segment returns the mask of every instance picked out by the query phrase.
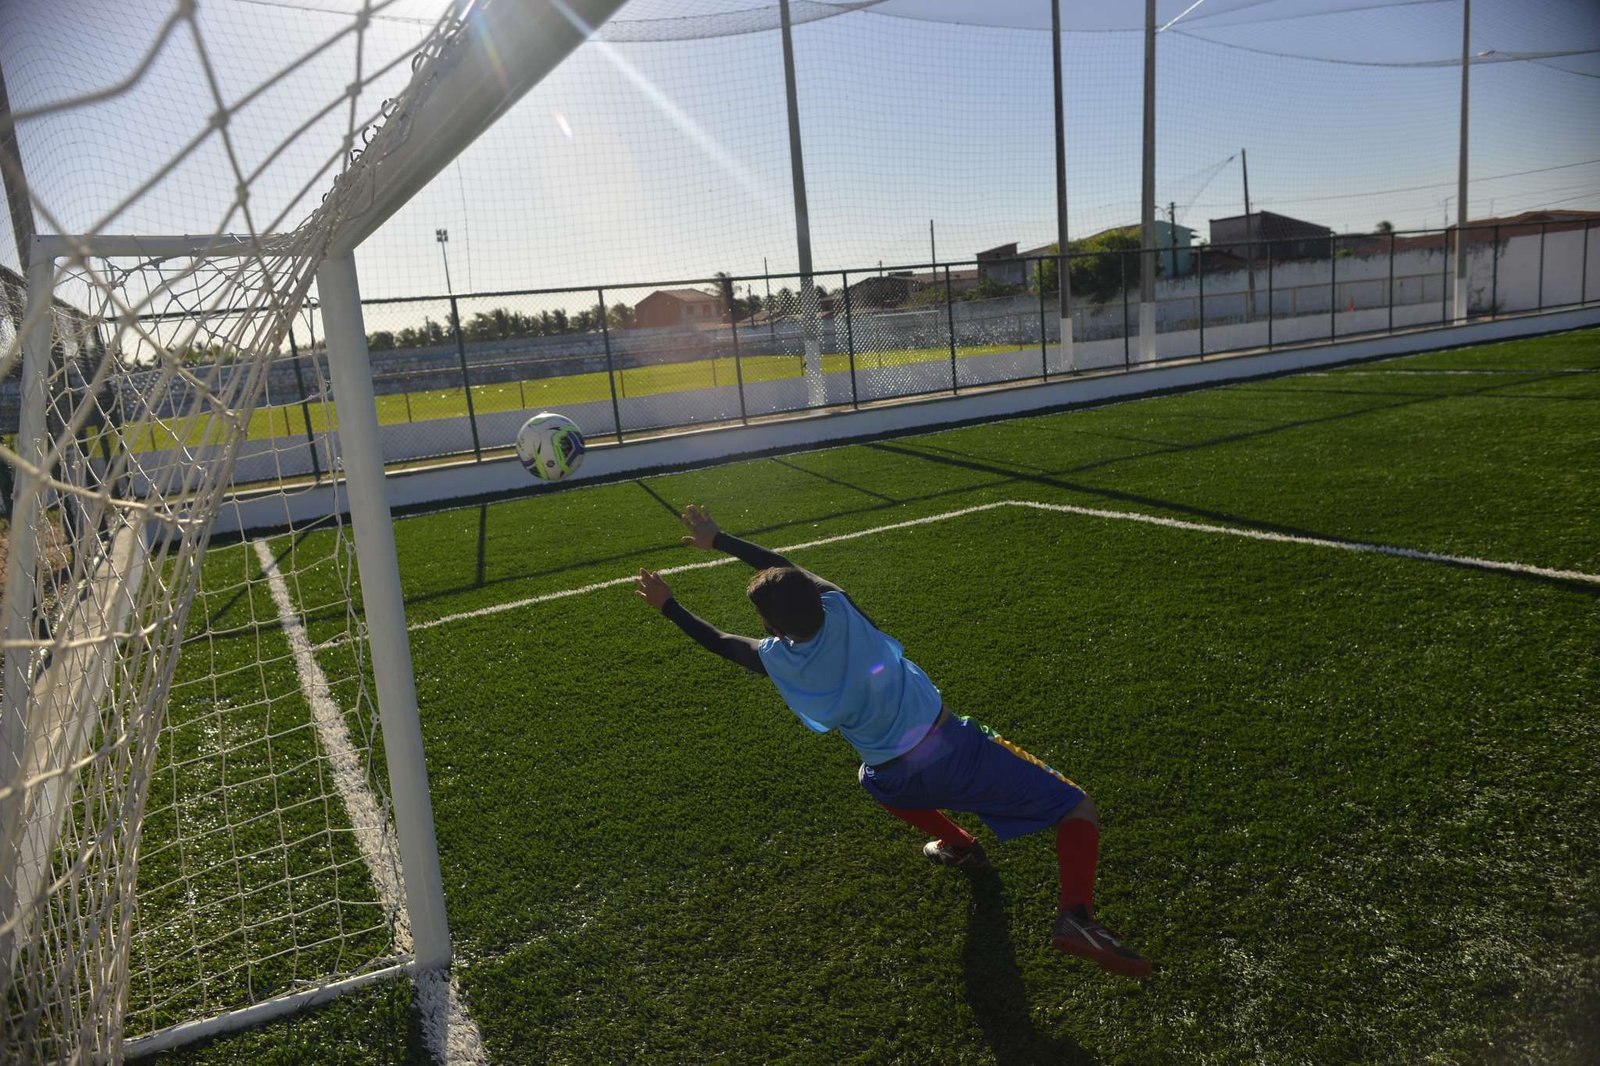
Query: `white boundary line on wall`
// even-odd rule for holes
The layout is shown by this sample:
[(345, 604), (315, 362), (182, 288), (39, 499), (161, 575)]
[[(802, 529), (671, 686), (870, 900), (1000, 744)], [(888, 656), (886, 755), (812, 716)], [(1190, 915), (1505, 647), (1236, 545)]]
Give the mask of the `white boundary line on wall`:
[[(345, 806), (359, 847), (386, 911), (395, 917), (397, 947), (408, 954), (413, 950), (401, 876), (396, 861), (399, 851), (393, 827), (366, 781), (360, 753), (352, 742), (344, 716), (315, 657), (307, 632), (266, 540), (256, 539), (252, 543), (268, 584), (314, 726), (331, 765), (334, 784)], [(487, 1064), (480, 1031), (467, 1013), (455, 981), (438, 974), (416, 973), (417, 1002), (427, 1044), (438, 1063)]]
[[(1202, 523), (1128, 511), (1110, 510), (1024, 500), (1003, 500), (777, 548), (780, 554), (833, 544), (878, 534), (939, 522), (1005, 507), (1013, 507), (1098, 518), (1142, 523), (1187, 531), (1390, 556), (1494, 572), (1516, 573), (1600, 585), (1600, 574), (1550, 568), (1373, 543), (1279, 533), (1255, 529)], [(453, 614), (412, 624), (410, 631), (420, 631), (633, 583), (634, 576), (626, 576)], [(660, 569), (659, 574), (667, 575), (721, 566), (737, 561), (730, 555), (711, 560)]]

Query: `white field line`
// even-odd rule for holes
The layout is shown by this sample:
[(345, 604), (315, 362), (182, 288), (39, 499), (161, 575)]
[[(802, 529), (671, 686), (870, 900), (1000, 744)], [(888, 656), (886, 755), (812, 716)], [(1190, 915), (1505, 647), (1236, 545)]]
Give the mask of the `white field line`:
[[(496, 614), (542, 603), (634, 583), (634, 575), (610, 579), (577, 588), (563, 590), (441, 617), (414, 624), (409, 627), (412, 631), (423, 630), (465, 620)], [(784, 553), (846, 541), (877, 534), (944, 521), (1002, 507), (1019, 505), (1020, 501), (998, 501), (990, 503), (782, 547), (774, 550)], [(666, 575), (721, 566), (737, 561), (733, 556), (722, 556), (711, 560), (660, 569), (659, 574)]]
[[(1017, 507), (1123, 521), (1130, 521), (1201, 533), (1237, 536), (1249, 539), (1378, 554), (1484, 570), (1525, 574), (1600, 585), (1600, 574), (1557, 569), (1371, 543), (1292, 535), (1239, 527), (1201, 523), (1146, 514), (1022, 500), (1004, 500), (773, 549), (785, 553), (943, 521), (1004, 507)], [(634, 583), (635, 576), (623, 576), (586, 585), (439, 617), (410, 625), (414, 632)], [(712, 560), (661, 569), (658, 573), (666, 575), (721, 566), (737, 561), (726, 555)]]
[(1380, 544), (1284, 534), (1252, 529), (1208, 524), (1136, 513), (1105, 510), (1030, 501), (1006, 501), (1014, 505), (1040, 510), (1138, 522), (1203, 533), (1231, 535), (1255, 540), (1313, 546), (1356, 552), (1371, 553), (1492, 571), (1519, 573), (1592, 584), (1600, 586), (1600, 574), (1548, 568), (1519, 563), (1440, 553)]
[[(394, 858), (399, 852), (394, 830), (365, 780), (361, 756), (351, 739), (343, 714), (332, 696), (330, 686), (317, 661), (303, 623), (266, 540), (255, 539), (253, 545), (269, 585), (287, 643), (293, 655), (301, 690), (311, 709), (312, 720), (331, 765), (334, 784), (345, 806), (358, 844), (386, 911), (395, 916), (397, 948), (409, 954), (413, 947), (401, 876)], [(426, 1040), (437, 1063), (487, 1063), (479, 1029), (467, 1014), (454, 979), (420, 972), (414, 977)]]

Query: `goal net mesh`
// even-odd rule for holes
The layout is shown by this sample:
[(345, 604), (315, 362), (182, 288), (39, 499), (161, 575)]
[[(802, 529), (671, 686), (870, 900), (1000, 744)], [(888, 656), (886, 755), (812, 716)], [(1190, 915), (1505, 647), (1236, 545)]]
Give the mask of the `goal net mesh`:
[[(7, 74), (36, 79), (12, 114), (25, 158), (49, 171), (87, 130), (126, 149), (95, 154), (106, 168), (63, 186), (33, 182), (27, 212), (43, 231), (83, 235), (32, 245), (35, 281), (7, 272), (0, 377), (13, 387), (1, 453), (8, 490), (0, 767), (0, 1061), (116, 1060), (143, 1037), (273, 1000), (394, 970), (411, 952), (353, 552), (338, 476), (340, 455), (314, 288), (315, 272), (341, 222), (368, 205), (374, 186), (358, 165), (362, 150), (390, 122), (405, 123), (455, 45), (464, 3), (424, 25), (370, 35), (372, 4), (312, 38), (273, 11), (258, 29), (282, 35), (265, 51), (237, 18), (221, 36), (194, 3), (178, 0), (161, 8), (145, 40), (115, 42), (123, 83), (89, 91), (61, 79), (60, 64), (109, 44), (86, 17), (58, 39), (9, 6), (0, 29), (26, 30), (54, 64), (10, 63)], [(127, 230), (210, 234), (186, 239), (110, 237)], [(264, 523), (281, 531), (267, 538), (212, 534)], [(21, 186), (16, 156), (8, 157), (7, 188)], [(130, 107), (151, 115), (143, 128), (127, 125)], [(321, 492), (311, 518), (297, 501)]]

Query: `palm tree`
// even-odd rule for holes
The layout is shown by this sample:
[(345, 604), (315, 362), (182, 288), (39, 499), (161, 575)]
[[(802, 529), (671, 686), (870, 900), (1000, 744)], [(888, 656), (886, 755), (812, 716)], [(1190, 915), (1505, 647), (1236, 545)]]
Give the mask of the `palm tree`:
[(1384, 220), (1377, 223), (1375, 230), (1378, 235), (1390, 235), (1394, 233), (1394, 226), (1389, 220)]

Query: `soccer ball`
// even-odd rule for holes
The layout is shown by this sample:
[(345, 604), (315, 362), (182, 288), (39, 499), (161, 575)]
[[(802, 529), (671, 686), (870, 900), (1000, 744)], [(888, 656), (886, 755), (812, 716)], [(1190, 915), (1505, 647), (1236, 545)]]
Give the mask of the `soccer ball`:
[(517, 454), (524, 467), (537, 478), (548, 481), (559, 481), (573, 473), (580, 466), (586, 447), (584, 437), (576, 424), (565, 416), (551, 412), (543, 412), (531, 418), (521, 427), (516, 438)]

